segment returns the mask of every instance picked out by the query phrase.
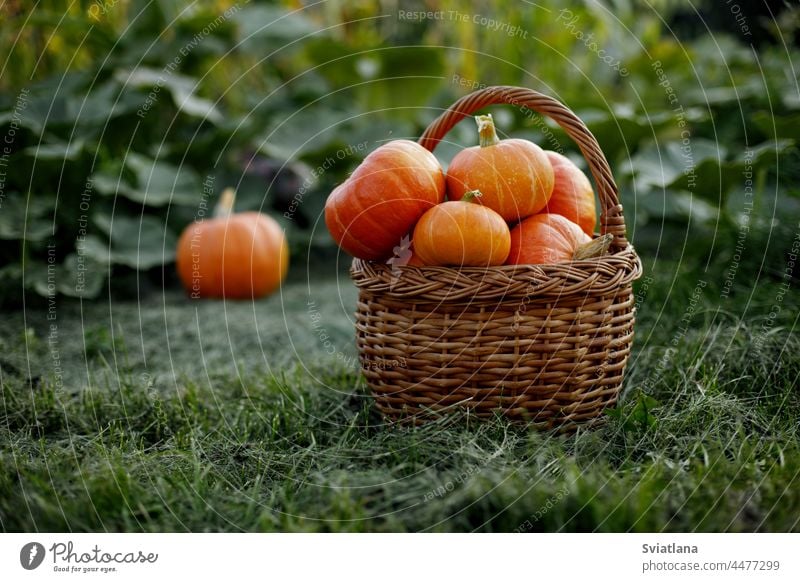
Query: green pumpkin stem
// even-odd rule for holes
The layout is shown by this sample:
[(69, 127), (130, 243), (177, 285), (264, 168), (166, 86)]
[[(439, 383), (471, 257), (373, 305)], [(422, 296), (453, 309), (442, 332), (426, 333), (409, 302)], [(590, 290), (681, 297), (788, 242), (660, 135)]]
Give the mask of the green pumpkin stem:
[(479, 198), (482, 197), (482, 193), (478, 190), (472, 190), (465, 193), (460, 200), (463, 202), (474, 203), (480, 203)]
[(584, 260), (598, 257), (606, 254), (613, 240), (613, 235), (608, 233), (580, 246), (578, 246), (573, 255), (573, 260)]
[(220, 199), (215, 208), (214, 213), (214, 218), (227, 218), (232, 214), (236, 196), (236, 192), (234, 188), (228, 187), (222, 193)]
[(481, 115), (475, 117), (476, 122), (478, 127), (480, 147), (486, 147), (498, 144), (500, 141), (497, 135), (494, 123), (491, 114)]

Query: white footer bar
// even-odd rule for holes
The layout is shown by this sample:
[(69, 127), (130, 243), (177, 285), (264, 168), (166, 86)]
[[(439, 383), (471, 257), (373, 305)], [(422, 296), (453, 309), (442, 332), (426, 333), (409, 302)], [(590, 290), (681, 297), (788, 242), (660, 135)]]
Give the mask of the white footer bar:
[(258, 575), (259, 580), (295, 580), (417, 582), (431, 580), (486, 581), (497, 580), (548, 580), (548, 574), (560, 580), (600, 579), (627, 580), (800, 580), (799, 538), (791, 534), (6, 534), (0, 535), (0, 580), (123, 580), (164, 579), (185, 580), (187, 575), (200, 576), (204, 579), (243, 580), (242, 576)]

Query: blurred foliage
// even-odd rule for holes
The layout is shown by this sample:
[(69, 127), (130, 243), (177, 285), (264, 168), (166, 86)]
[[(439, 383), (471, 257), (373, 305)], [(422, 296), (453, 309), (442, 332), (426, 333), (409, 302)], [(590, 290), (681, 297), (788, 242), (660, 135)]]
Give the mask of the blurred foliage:
[[(520, 3), (458, 0), (281, 2), (105, 0), (71, 2), (12, 0), (0, 7), (0, 44), (7, 56), (0, 77), (0, 240), (0, 300), (18, 300), (21, 290), (89, 297), (102, 293), (106, 280), (120, 287), (172, 280), (175, 237), (231, 184), (239, 190), (238, 208), (271, 212), (286, 225), (296, 258), (329, 254), (333, 248), (320, 219), (325, 196), (365, 155), (386, 139), (416, 138), (442, 109), (477, 85), (507, 84), (531, 87), (556, 96), (578, 113), (598, 138), (620, 184), (634, 241), (645, 243), (669, 225), (734, 229), (745, 208), (745, 172), (752, 172), (753, 187), (776, 194), (770, 225), (794, 215), (800, 190), (795, 140), (800, 133), (800, 92), (790, 64), (797, 59), (798, 7), (781, 1), (759, 14), (754, 3), (742, 2), (743, 22), (707, 1), (690, 13), (684, 3), (661, 0), (646, 5), (630, 0)], [(507, 134), (531, 139), (548, 148), (564, 147), (578, 161), (578, 153), (559, 128), (515, 108), (494, 108), (499, 126)], [(436, 152), (445, 164), (459, 148), (475, 143), (473, 127), (462, 123)], [(711, 13), (719, 28), (698, 30), (697, 21)], [(416, 11), (437, 11), (438, 17), (407, 16)]]

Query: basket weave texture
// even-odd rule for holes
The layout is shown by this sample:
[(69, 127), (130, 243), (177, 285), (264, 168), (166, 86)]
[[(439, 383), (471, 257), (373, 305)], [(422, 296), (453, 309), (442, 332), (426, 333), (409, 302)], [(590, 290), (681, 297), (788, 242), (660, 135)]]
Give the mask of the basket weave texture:
[(641, 262), (626, 238), (624, 217), (611, 171), (598, 143), (580, 119), (559, 101), (529, 89), (502, 86), (485, 88), (460, 99), (429, 126), (418, 142), (431, 151), (458, 122), (488, 105), (506, 103), (551, 117), (578, 144), (594, 177), (601, 206), (600, 231), (614, 235), (609, 254), (594, 259), (547, 265), (523, 265), (482, 268), (402, 267), (354, 259), (350, 274), (359, 291), (355, 323), (358, 349), (363, 372), (380, 411), (390, 419), (420, 422), (444, 412), (465, 407), (478, 417), (492, 417), (499, 413), (539, 428), (572, 431), (580, 424), (595, 421), (617, 401), (633, 339), (634, 303), (631, 283), (641, 275)]

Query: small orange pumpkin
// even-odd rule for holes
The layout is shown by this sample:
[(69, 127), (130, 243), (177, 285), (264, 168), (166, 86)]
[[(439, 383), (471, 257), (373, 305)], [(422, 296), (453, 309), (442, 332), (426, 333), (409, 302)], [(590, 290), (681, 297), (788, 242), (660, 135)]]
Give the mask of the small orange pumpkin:
[(432, 153), (416, 143), (408, 140), (395, 140), (378, 148), (368, 155), (348, 179), (331, 193), (325, 205), (325, 222), (336, 243), (344, 250), (355, 257), (368, 260), (380, 260), (391, 256), (393, 249), (427, 210), (445, 199), (445, 180), (443, 171), (438, 161)]
[(212, 218), (195, 222), (184, 230), (178, 242), (176, 258), (178, 274), (185, 289), (192, 298), (219, 298), (242, 299), (258, 298), (268, 294), (278, 287), (287, 273), (289, 260), (288, 246), (283, 230), (273, 218), (258, 212), (233, 213), (235, 191), (229, 188), (224, 191)]
[(445, 202), (433, 207), (424, 214), (415, 227), (413, 237), (414, 252), (425, 265), (438, 266), (489, 266), (502, 265), (508, 256), (510, 245), (510, 232), (508, 226), (501, 216), (493, 210), (477, 202), (480, 192), (469, 192), (461, 200)]
[(481, 145), (464, 149), (453, 158), (447, 172), (447, 188), (449, 200), (459, 200), (467, 192), (478, 189), (482, 194), (482, 204), (496, 211), (507, 221), (512, 223), (543, 210), (552, 194), (554, 179), (553, 168), (543, 150), (532, 142), (521, 139), (499, 140), (491, 115), (476, 116)]
[(538, 214), (521, 221), (511, 232), (510, 252), (506, 264), (512, 265), (525, 264), (545, 264), (560, 263), (596, 257), (606, 252), (614, 236), (609, 234), (593, 239), (576, 224), (558, 214)]
[(554, 151), (545, 151), (554, 171), (554, 183), (553, 192), (543, 212), (561, 215), (580, 226), (587, 235), (592, 236), (596, 225), (596, 204), (592, 186), (587, 176), (568, 158)]

